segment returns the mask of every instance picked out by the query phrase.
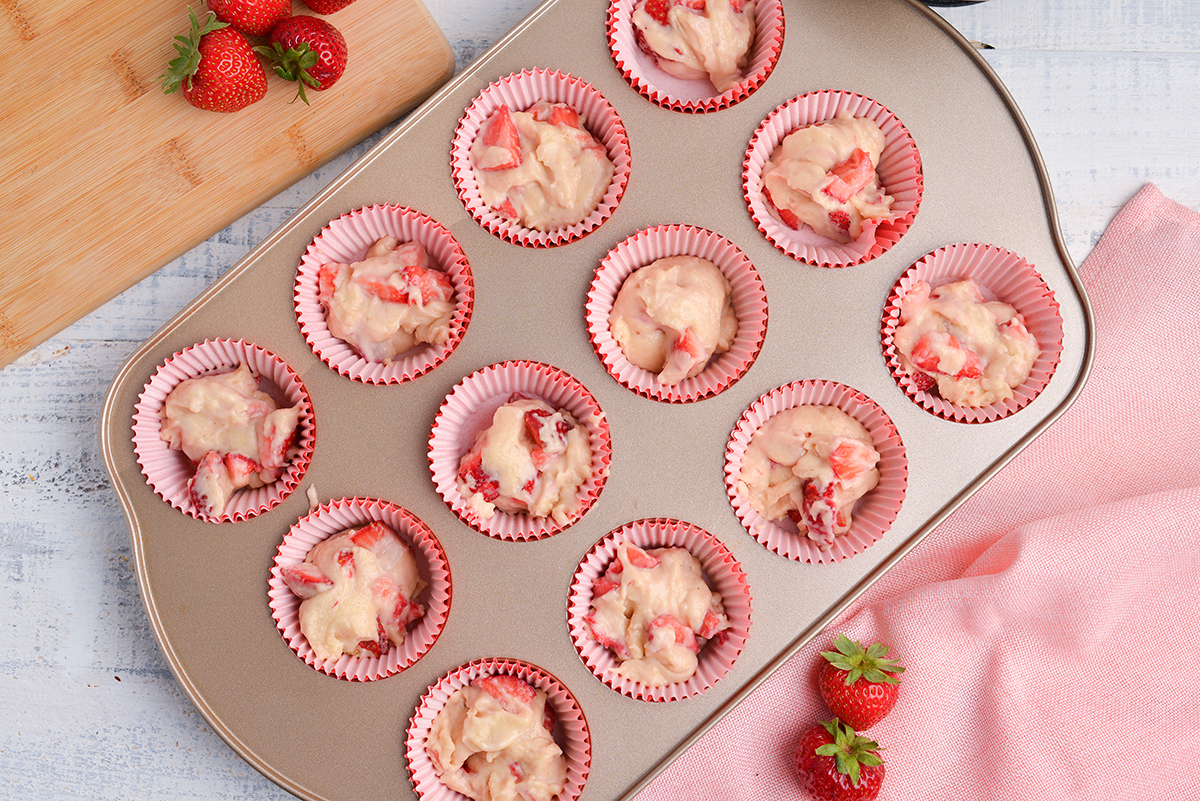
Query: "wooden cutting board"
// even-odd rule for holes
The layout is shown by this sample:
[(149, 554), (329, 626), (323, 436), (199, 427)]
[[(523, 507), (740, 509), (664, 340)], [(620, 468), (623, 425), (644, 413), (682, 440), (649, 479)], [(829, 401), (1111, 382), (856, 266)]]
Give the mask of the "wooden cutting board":
[[(241, 111), (225, 115), (192, 108), (179, 93), (163, 95), (159, 77), (174, 54), (173, 36), (188, 32), (187, 0), (111, 0), (101, 4), (80, 0), (0, 0), (0, 367), (207, 238), (417, 104), (453, 74), (454, 57), (446, 39), (420, 0), (359, 0), (326, 18), (344, 34), (349, 52), (347, 70), (334, 88), (309, 94), (311, 105), (293, 101), (296, 86), (270, 73), (266, 98)], [(208, 12), (202, 0), (191, 0), (199, 16)], [(298, 0), (293, 13), (312, 13)]]

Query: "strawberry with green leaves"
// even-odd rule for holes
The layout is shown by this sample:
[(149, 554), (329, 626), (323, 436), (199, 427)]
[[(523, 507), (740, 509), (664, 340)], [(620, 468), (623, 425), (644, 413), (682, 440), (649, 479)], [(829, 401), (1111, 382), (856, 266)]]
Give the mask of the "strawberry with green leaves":
[(861, 731), (869, 728), (884, 718), (894, 706), (898, 696), (899, 682), (898, 675), (905, 670), (895, 659), (888, 658), (888, 646), (876, 642), (865, 649), (860, 643), (851, 640), (842, 633), (835, 640), (836, 651), (821, 653), (827, 661), (822, 667), (819, 679), (821, 693), (831, 712), (853, 729)]
[(168, 72), (161, 76), (163, 91), (169, 94), (180, 89), (189, 103), (202, 109), (225, 113), (238, 111), (262, 99), (267, 90), (266, 73), (249, 42), (243, 35), (210, 12), (203, 26), (193, 10), (189, 8), (190, 34), (177, 36), (174, 46), (178, 55), (168, 63)]
[(329, 88), (343, 75), (347, 62), (347, 47), (343, 34), (327, 21), (312, 16), (299, 15), (288, 18), (274, 27), (271, 33), (269, 47), (260, 47), (255, 49), (273, 62), (275, 71), (280, 77), (298, 83), (297, 98), (309, 103), (305, 90), (306, 85), (320, 92)]
[(292, 15), (292, 0), (206, 0), (208, 8), (216, 15), (217, 19), (228, 24), (240, 32), (249, 36), (267, 36), (278, 23)]
[(878, 754), (879, 744), (858, 734), (851, 728), (833, 720), (816, 724), (802, 736), (794, 756), (795, 767), (808, 794), (817, 801), (873, 801), (879, 794), (885, 773), (884, 765)]

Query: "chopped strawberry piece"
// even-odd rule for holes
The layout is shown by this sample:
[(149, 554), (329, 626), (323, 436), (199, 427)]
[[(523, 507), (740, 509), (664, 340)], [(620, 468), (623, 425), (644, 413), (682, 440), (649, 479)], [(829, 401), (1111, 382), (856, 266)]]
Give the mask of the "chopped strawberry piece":
[(695, 372), (696, 368), (706, 363), (709, 355), (699, 343), (693, 330), (689, 326), (676, 339), (673, 344), (663, 367), (659, 374), (659, 381), (668, 384), (677, 384)]
[(333, 582), (313, 563), (305, 561), (292, 565), (283, 566), (280, 570), (281, 577), (285, 584), (294, 594), (302, 599), (307, 599), (333, 587)]
[(916, 391), (928, 392), (932, 392), (938, 388), (937, 379), (928, 373), (922, 372), (916, 372), (911, 375), (912, 382)]
[(355, 563), (352, 549), (345, 548), (339, 551), (336, 557), (336, 561), (342, 568), (347, 578), (352, 578), (355, 573)]
[(966, 348), (951, 334), (943, 332), (933, 331), (921, 336), (914, 345), (910, 360), (918, 368), (930, 373), (951, 374), (942, 366), (942, 361), (948, 357), (953, 361), (962, 360), (962, 366), (953, 375), (957, 378), (979, 378), (982, 374), (982, 364), (978, 354)]
[(517, 677), (506, 674), (497, 674), (476, 679), (473, 684), (500, 701), (502, 706), (508, 711), (517, 714), (534, 702), (537, 698), (537, 692), (531, 685)]
[(371, 550), (383, 539), (394, 535), (393, 531), (381, 521), (372, 521), (360, 528), (350, 536), (350, 541), (360, 547)]
[(837, 533), (840, 515), (837, 510), (833, 497), (835, 487), (833, 483), (826, 483), (813, 479), (805, 483), (802, 509), (803, 521), (810, 537), (825, 547), (831, 546)]
[(585, 616), (585, 621), (593, 637), (601, 646), (614, 652), (618, 658), (623, 660), (629, 658), (630, 655), (626, 645), (623, 640), (614, 635), (611, 635), (597, 627), (597, 621), (593, 615)]
[[(536, 479), (530, 479), (523, 486), (523, 490), (527, 495), (532, 495), (536, 486)], [(537, 461), (535, 458), (535, 465)]]
[(729, 0), (730, 6), (735, 13), (742, 13), (744, 10), (745, 0)]
[(661, 614), (649, 622), (648, 629), (652, 636), (656, 630), (665, 628), (673, 631), (675, 643), (682, 645), (696, 653), (701, 649), (692, 629), (682, 623), (671, 614)]
[(706, 613), (699, 630), (695, 633), (701, 637), (708, 639), (723, 630), (729, 627), (729, 621), (724, 615), (720, 615), (711, 609), (705, 611)]
[(410, 300), (407, 286), (397, 286), (377, 276), (356, 272), (353, 276), (353, 281), (360, 286), (366, 293), (377, 297), (386, 302), (401, 304), (408, 304)]
[(522, 159), (519, 132), (512, 118), (510, 108), (502, 105), (484, 123), (479, 135), (487, 149), (480, 158), (476, 166), (481, 170), (494, 171), (514, 168), (522, 164)]
[(337, 277), (343, 265), (325, 264), (320, 267), (317, 278), (318, 288), (318, 300), (323, 303), (328, 304), (331, 300), (336, 290)]
[(520, 762), (514, 761), (507, 764), (510, 773), (515, 779), (518, 782), (522, 781), (525, 777), (525, 772)]
[(574, 128), (580, 128), (578, 112), (570, 106), (563, 103), (550, 103), (543, 100), (528, 109), (537, 121)]
[(498, 480), (492, 477), (482, 466), (482, 458), (480, 453), (472, 453), (460, 465), (458, 475), (459, 479), (466, 487), (468, 493), (481, 495), (488, 502), (494, 501), (499, 495), (499, 485)]
[(632, 566), (645, 569), (650, 569), (658, 566), (661, 560), (634, 545), (623, 546), (626, 556), (626, 561)]
[(547, 731), (552, 732), (556, 723), (556, 714), (551, 704), (547, 702), (544, 706), (543, 723), (544, 726)]
[(593, 580), (593, 598), (598, 598), (619, 587), (620, 581), (614, 581), (606, 575)]
[(234, 487), (243, 487), (249, 484), (252, 476), (258, 473), (261, 467), (256, 461), (245, 455), (231, 452), (224, 456), (224, 463)]
[(854, 479), (873, 468), (878, 461), (879, 455), (874, 449), (857, 439), (846, 438), (841, 440), (831, 452), (829, 458), (830, 465), (836, 477), (844, 481), (849, 481)]
[(220, 515), (223, 511), (228, 499), (234, 488), (222, 455), (216, 451), (208, 451), (198, 464), (195, 475), (188, 481), (188, 493), (189, 499), (198, 512), (205, 517)]
[(367, 651), (376, 657), (380, 657), (387, 653), (390, 649), (391, 643), (384, 630), (382, 623), (377, 620), (377, 640), (363, 640), (358, 643), (358, 647), (360, 651)]
[(518, 218), (518, 214), (511, 200), (511, 199), (506, 198), (504, 202), (498, 206), (493, 207), (497, 214), (511, 220), (515, 220)]
[(453, 289), (450, 277), (445, 273), (439, 270), (427, 269), (414, 265), (401, 269), (401, 276), (408, 286), (416, 287), (419, 291), (422, 307), (436, 301), (447, 301), (453, 296)]
[(1022, 316), (1018, 314), (1007, 322), (998, 326), (1001, 333), (1023, 340), (1029, 338), (1029, 333)]
[(287, 462), (287, 454), (295, 439), (299, 423), (299, 407), (292, 407), (273, 411), (264, 417), (258, 440), (260, 468), (282, 468)]
[(843, 231), (849, 232), (851, 222), (848, 213), (844, 211), (839, 210), (829, 212), (828, 217), (831, 223)]
[(647, 0), (644, 6), (645, 12), (652, 18), (664, 26), (668, 25), (668, 13), (673, 3), (669, 0)]
[(873, 179), (875, 172), (868, 153), (860, 148), (855, 148), (850, 157), (834, 166), (828, 173), (830, 181), (823, 191), (841, 203), (845, 203), (865, 187)]
[(797, 230), (800, 226), (801, 222), (798, 216), (789, 209), (781, 207), (775, 203), (765, 185), (762, 191), (765, 199), (775, 210), (780, 220), (789, 227)]

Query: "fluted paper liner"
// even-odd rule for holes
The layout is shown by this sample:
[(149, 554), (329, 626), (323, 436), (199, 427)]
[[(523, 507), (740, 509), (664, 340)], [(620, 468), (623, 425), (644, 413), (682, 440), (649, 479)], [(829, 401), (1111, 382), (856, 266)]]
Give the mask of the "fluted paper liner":
[[(282, 359), (261, 347), (245, 341), (218, 338), (197, 344), (176, 353), (157, 369), (140, 394), (133, 414), (133, 437), (136, 459), (151, 488), (171, 506), (194, 518), (216, 523), (245, 521), (271, 509), (289, 496), (302, 480), (310, 463), (315, 441), (315, 423), (312, 400), (299, 377)], [(282, 408), (299, 405), (300, 413), (295, 442), (288, 452), (288, 467), (279, 479), (260, 488), (244, 488), (233, 492), (221, 516), (207, 517), (199, 512), (189, 498), (188, 483), (195, 473), (196, 467), (182, 451), (172, 450), (161, 437), (161, 411), (170, 392), (184, 380), (204, 375), (225, 373), (238, 368), (245, 363), (260, 380), (260, 389), (273, 397)]]
[[(290, 648), (311, 667), (330, 676), (349, 681), (371, 681), (399, 673), (420, 659), (435, 643), (445, 626), (452, 598), (451, 576), (445, 553), (438, 539), (423, 521), (402, 507), (383, 500), (353, 497), (323, 504), (292, 526), (279, 547), (271, 572), (268, 589), (269, 604), (278, 629)], [(284, 584), (281, 572), (283, 567), (301, 563), (315, 545), (340, 532), (365, 525), (376, 520), (393, 529), (410, 548), (416, 560), (418, 571), (426, 587), (412, 599), (426, 608), (424, 615), (408, 626), (404, 642), (381, 656), (344, 654), (335, 660), (319, 659), (300, 628), (299, 611), (302, 600)]]
[[(434, 421), (429, 448), (429, 459), (435, 487), (447, 505), (464, 522), (479, 532), (497, 539), (515, 541), (536, 540), (556, 534), (580, 519), (596, 501), (608, 477), (612, 450), (608, 419), (590, 391), (570, 375), (555, 367), (537, 362), (520, 360), (497, 363), (477, 371), (458, 384), (443, 403)], [(577, 491), (578, 510), (562, 525), (551, 517), (539, 518), (524, 514), (510, 514), (497, 509), (490, 519), (480, 519), (468, 506), (456, 485), (460, 459), (470, 450), (478, 433), (490, 426), (495, 410), (518, 392), (541, 399), (556, 409), (565, 409), (587, 430), (591, 452), (591, 475)]]
[(686, 80), (675, 77), (661, 69), (637, 43), (632, 15), (638, 0), (611, 0), (608, 10), (606, 24), (610, 52), (618, 69), (629, 84), (647, 99), (664, 108), (686, 113), (702, 113), (722, 110), (741, 102), (753, 94), (770, 75), (779, 59), (785, 32), (784, 11), (780, 0), (755, 0), (755, 36), (741, 80), (724, 92), (718, 92), (708, 79)]
[[(632, 698), (655, 702), (673, 701), (701, 694), (726, 675), (741, 654), (749, 635), (751, 620), (751, 595), (746, 576), (739, 563), (723, 543), (704, 529), (687, 522), (673, 519), (645, 519), (629, 523), (609, 533), (592, 548), (576, 570), (569, 593), (567, 614), (569, 630), (576, 649), (585, 664), (608, 687)], [(646, 549), (679, 547), (688, 551), (700, 561), (705, 577), (711, 588), (720, 595), (731, 627), (706, 643), (700, 654), (696, 675), (686, 681), (653, 687), (620, 676), (613, 670), (620, 664), (614, 653), (594, 639), (585, 619), (592, 612), (593, 584), (617, 557), (618, 547), (627, 543)]]
[[(750, 534), (769, 549), (792, 560), (816, 563), (838, 562), (861, 552), (884, 536), (896, 518), (904, 499), (908, 472), (906, 451), (896, 428), (882, 408), (864, 394), (837, 382), (822, 380), (803, 380), (784, 385), (765, 394), (747, 409), (733, 430), (726, 453), (725, 476), (728, 495), (739, 519)], [(753, 435), (767, 420), (781, 411), (803, 405), (820, 405), (837, 407), (864, 425), (871, 437), (875, 449), (880, 455), (878, 485), (857, 501), (852, 511), (852, 524), (849, 531), (838, 537), (830, 550), (822, 551), (791, 519), (768, 520), (756, 511), (738, 489), (738, 480), (746, 450)]]
[[(819, 267), (843, 267), (863, 263), (877, 257), (891, 249), (910, 227), (918, 211), (923, 193), (923, 177), (920, 154), (909, 132), (897, 116), (879, 102), (852, 92), (825, 90), (801, 95), (779, 106), (766, 118), (753, 135), (743, 164), (743, 187), (749, 210), (759, 229), (774, 246), (794, 258)], [(830, 120), (843, 110), (848, 110), (853, 116), (872, 120), (879, 125), (885, 137), (885, 146), (876, 170), (884, 193), (893, 197), (890, 219), (876, 224), (865, 220), (862, 235), (854, 242), (842, 244), (819, 235), (808, 226), (801, 223), (799, 230), (789, 227), (776, 216), (762, 193), (762, 172), (766, 162), (787, 135), (797, 128)]]
[[(611, 376), (630, 390), (653, 400), (672, 402), (691, 402), (719, 394), (740, 379), (753, 364), (763, 346), (768, 320), (768, 305), (764, 286), (758, 272), (743, 252), (727, 239), (706, 229), (683, 225), (661, 225), (637, 233), (613, 248), (601, 262), (587, 295), (586, 318), (591, 343)], [(656, 374), (632, 364), (612, 335), (609, 320), (615, 299), (623, 283), (635, 271), (665, 256), (690, 255), (711, 260), (731, 283), (733, 307), (738, 321), (738, 331), (729, 350), (713, 357), (702, 372), (675, 385), (661, 384)]]
[[(512, 74), (489, 85), (467, 108), (456, 129), (451, 146), (451, 165), (454, 182), (462, 203), (475, 220), (489, 232), (511, 243), (529, 247), (551, 247), (574, 241), (593, 231), (612, 215), (623, 196), (630, 174), (630, 147), (625, 129), (616, 111), (603, 95), (590, 84), (565, 73), (534, 68)], [(471, 158), (470, 149), (483, 124), (495, 110), (504, 104), (514, 111), (524, 111), (539, 100), (567, 103), (578, 113), (584, 126), (605, 148), (615, 168), (612, 180), (596, 209), (579, 223), (545, 232), (526, 227), (497, 213), (483, 202)]]
[[(1063, 323), (1059, 306), (1052, 292), (1033, 265), (1018, 255), (995, 245), (975, 243), (957, 243), (931, 252), (909, 267), (896, 282), (885, 305), (881, 329), (884, 354), (893, 376), (906, 395), (925, 410), (946, 420), (969, 423), (981, 423), (1002, 419), (1022, 409), (1035, 399), (1049, 383), (1061, 358), (1063, 346)], [(899, 301), (919, 279), (934, 287), (973, 277), (987, 300), (998, 300), (1013, 306), (1024, 317), (1027, 329), (1037, 339), (1041, 352), (1033, 365), (1027, 380), (1015, 389), (1013, 397), (986, 406), (970, 407), (953, 404), (937, 395), (918, 389), (909, 374), (901, 367), (893, 336), (900, 323)]]
[(407, 767), (413, 787), (421, 801), (463, 801), (464, 796), (441, 783), (425, 747), (434, 720), (455, 692), (479, 678), (492, 675), (513, 675), (548, 694), (547, 702), (553, 709), (555, 720), (554, 738), (564, 753), (567, 767), (567, 780), (562, 794), (557, 797), (557, 801), (575, 801), (582, 793), (591, 768), (592, 748), (590, 731), (581, 706), (566, 685), (549, 672), (522, 660), (507, 658), (489, 658), (472, 661), (452, 670), (435, 683), (421, 698), (409, 724), (405, 742)]
[[(394, 384), (408, 381), (433, 369), (447, 359), (462, 339), (469, 325), (474, 303), (474, 281), (469, 263), (459, 244), (447, 229), (427, 215), (407, 207), (388, 204), (378, 204), (350, 212), (333, 221), (317, 235), (302, 257), (294, 286), (294, 306), (301, 332), (316, 355), (330, 367), (350, 379), (371, 384)], [(453, 286), (455, 307), (452, 313), (448, 339), (444, 344), (420, 344), (387, 363), (367, 361), (352, 345), (329, 332), (325, 311), (318, 299), (318, 273), (323, 265), (333, 263), (352, 264), (363, 259), (368, 249), (386, 235), (396, 237), (401, 243), (416, 242), (425, 249), (430, 259), (430, 267), (447, 273)]]

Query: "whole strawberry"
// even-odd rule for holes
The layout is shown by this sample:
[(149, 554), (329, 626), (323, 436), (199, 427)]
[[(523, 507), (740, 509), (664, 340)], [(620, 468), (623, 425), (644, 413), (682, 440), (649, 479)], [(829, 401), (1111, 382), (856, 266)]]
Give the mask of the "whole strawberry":
[(335, 27), (326, 21), (312, 16), (298, 15), (289, 18), (278, 24), (271, 32), (270, 47), (255, 48), (274, 63), (274, 70), (281, 78), (298, 82), (297, 97), (307, 104), (306, 85), (318, 91), (330, 88), (343, 74), (347, 61), (347, 49), (344, 37)]
[(804, 734), (796, 750), (794, 764), (806, 791), (817, 801), (871, 801), (878, 796), (885, 773), (884, 765), (877, 752), (878, 744), (856, 733), (849, 727), (834, 720), (816, 724)]
[(189, 8), (190, 34), (177, 36), (174, 46), (179, 55), (168, 63), (168, 72), (161, 77), (164, 93), (173, 93), (181, 87), (187, 101), (198, 108), (219, 112), (236, 112), (260, 100), (267, 92), (266, 72), (248, 41), (242, 34), (220, 21), (211, 11), (202, 26), (194, 11)]
[(861, 644), (839, 634), (835, 641), (836, 651), (821, 653), (827, 661), (822, 667), (819, 679), (821, 693), (829, 709), (843, 722), (858, 731), (865, 730), (876, 724), (889, 713), (896, 703), (899, 687), (898, 674), (905, 670), (893, 659), (887, 658), (888, 646), (876, 643), (864, 649)]
[(252, 36), (266, 36), (281, 21), (291, 16), (292, 12), (291, 0), (206, 0), (208, 8), (215, 14), (218, 20), (224, 22), (244, 34)]
[(304, 0), (306, 6), (315, 13), (320, 14), (331, 14), (344, 8), (353, 2), (353, 0)]

